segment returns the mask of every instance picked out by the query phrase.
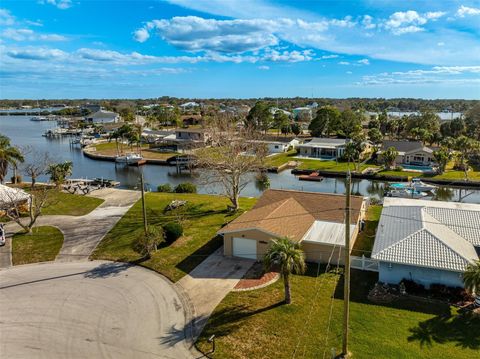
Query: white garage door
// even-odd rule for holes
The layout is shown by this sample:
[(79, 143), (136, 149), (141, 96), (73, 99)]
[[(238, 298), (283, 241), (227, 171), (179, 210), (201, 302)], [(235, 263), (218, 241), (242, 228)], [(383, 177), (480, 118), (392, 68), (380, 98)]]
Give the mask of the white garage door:
[(243, 238), (233, 238), (233, 256), (252, 259), (257, 259), (256, 252), (257, 254), (256, 248), (257, 250), (257, 241), (255, 240)]

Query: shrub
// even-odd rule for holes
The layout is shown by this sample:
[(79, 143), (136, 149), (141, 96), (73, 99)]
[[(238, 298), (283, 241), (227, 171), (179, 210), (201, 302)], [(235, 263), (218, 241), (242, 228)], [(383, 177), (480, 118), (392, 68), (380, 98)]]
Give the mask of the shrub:
[(173, 242), (182, 236), (183, 232), (183, 227), (180, 223), (176, 222), (169, 222), (164, 225), (163, 228), (166, 242), (168, 243), (172, 243)]
[(399, 172), (401, 172), (405, 169), (401, 166), (397, 165), (394, 170), (394, 171)]
[(135, 250), (144, 256), (149, 258), (152, 252), (156, 250), (158, 245), (164, 240), (164, 235), (163, 230), (159, 230), (156, 226), (148, 226), (146, 235), (143, 231), (139, 234), (135, 243)]
[(179, 193), (197, 193), (197, 188), (194, 184), (190, 183), (186, 182), (188, 183), (182, 183), (176, 186), (174, 190), (174, 192)]
[(169, 193), (173, 191), (172, 186), (168, 183), (164, 184), (162, 184), (157, 187), (157, 191), (160, 192)]

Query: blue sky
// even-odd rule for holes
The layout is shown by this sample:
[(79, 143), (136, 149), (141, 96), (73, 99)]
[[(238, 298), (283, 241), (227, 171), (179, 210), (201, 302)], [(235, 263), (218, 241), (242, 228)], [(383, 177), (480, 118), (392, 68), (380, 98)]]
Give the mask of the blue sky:
[(363, 97), (480, 98), (480, 1), (422, 1), (364, 0), (350, 1), (188, 0), (146, 1), (42, 0), (34, 1), (4, 0), (0, 3), (0, 98), (142, 98), (165, 96), (210, 98), (291, 97)]

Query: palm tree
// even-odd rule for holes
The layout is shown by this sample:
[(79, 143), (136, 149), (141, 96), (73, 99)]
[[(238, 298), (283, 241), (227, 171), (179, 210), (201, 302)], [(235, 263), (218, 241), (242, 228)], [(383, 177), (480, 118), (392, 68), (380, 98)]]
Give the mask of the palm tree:
[(10, 139), (4, 135), (0, 135), (0, 182), (3, 183), (8, 170), (8, 166), (11, 165), (15, 166), (19, 162), (24, 162), (24, 158), (22, 154), (18, 148), (10, 144)]
[(476, 260), (475, 262), (468, 265), (466, 270), (463, 276), (463, 280), (465, 289), (471, 293), (476, 296), (475, 303), (478, 306), (480, 306), (480, 260)]
[(306, 271), (305, 257), (304, 253), (301, 249), (299, 243), (294, 242), (287, 238), (282, 238), (274, 240), (264, 256), (264, 266), (269, 271), (272, 267), (276, 267), (280, 269), (280, 273), (284, 280), (285, 296), (285, 304), (291, 304), (290, 274), (294, 273), (302, 274)]
[(73, 167), (73, 163), (70, 161), (66, 161), (62, 163), (56, 163), (50, 164), (46, 172), (46, 174), (50, 174), (50, 178), (56, 185), (59, 189), (64, 182), (66, 178), (72, 174)]
[(389, 147), (384, 151), (382, 155), (384, 160), (385, 166), (389, 169), (394, 165), (396, 158), (398, 155), (398, 151), (393, 147)]

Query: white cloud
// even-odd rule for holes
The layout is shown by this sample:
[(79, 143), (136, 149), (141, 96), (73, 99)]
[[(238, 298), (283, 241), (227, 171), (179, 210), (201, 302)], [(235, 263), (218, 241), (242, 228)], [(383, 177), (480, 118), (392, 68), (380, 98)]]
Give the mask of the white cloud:
[(364, 15), (362, 20), (361, 23), (364, 28), (368, 30), (372, 30), (372, 29), (376, 28), (376, 24), (373, 23), (373, 17), (369, 15)]
[(37, 33), (30, 29), (24, 28), (17, 29), (11, 28), (7, 28), (1, 33), (2, 37), (16, 41), (66, 41), (67, 39), (65, 36), (56, 34), (43, 34)]
[(297, 50), (291, 51), (286, 50), (281, 52), (274, 50), (268, 50), (265, 54), (262, 59), (265, 61), (282, 62), (298, 62), (309, 61), (313, 59), (314, 54), (311, 50), (295, 51)]
[(150, 36), (150, 35), (147, 29), (143, 28), (140, 28), (134, 32), (134, 39), (137, 41), (142, 43), (146, 41)]
[(3, 26), (10, 26), (14, 24), (15, 22), (15, 18), (8, 9), (0, 9), (0, 25)]
[(464, 18), (462, 17), (469, 16), (475, 16), (480, 15), (480, 8), (466, 7), (468, 6), (461, 5), (458, 9), (456, 13), (457, 17)]
[(468, 75), (480, 73), (480, 66), (435, 66), (428, 69), (421, 69), (399, 72), (386, 72), (374, 75), (368, 75), (363, 77), (361, 82), (357, 85), (378, 85), (401, 84), (426, 84), (430, 83), (435, 84), (443, 84), (456, 85), (480, 83), (480, 78), (473, 78)]
[(38, 47), (27, 47), (25, 48), (13, 49), (5, 51), (5, 54), (10, 57), (15, 59), (26, 60), (52, 60), (65, 59), (69, 56), (67, 53), (61, 50), (57, 49), (53, 49)]
[(49, 4), (54, 6), (58, 8), (59, 9), (64, 10), (69, 8), (73, 6), (73, 4), (71, 0), (40, 0), (39, 3), (42, 4)]
[(270, 68), (269, 66), (264, 65), (256, 67), (260, 70), (269, 70)]
[(329, 24), (340, 27), (345, 27), (350, 28), (354, 26), (355, 26), (356, 23), (353, 21), (351, 16), (347, 16), (343, 19), (333, 19), (329, 21)]
[(439, 42), (438, 41), (437, 46), (445, 46), (445, 42)]
[(411, 10), (404, 12), (396, 12), (390, 16), (388, 20), (385, 21), (384, 26), (386, 29), (391, 31), (395, 35), (403, 35), (403, 34), (420, 32), (426, 30), (420, 26), (426, 25), (428, 21), (435, 21), (446, 14), (446, 12), (437, 11), (435, 12), (428, 12), (422, 15), (415, 11)]
[(360, 59), (362, 60), (358, 60), (357, 63), (364, 65), (370, 65), (370, 61), (367, 59)]
[(321, 56), (321, 59), (332, 59), (340, 57), (338, 56), (340, 55), (332, 54), (330, 55), (325, 55)]
[(341, 61), (337, 63), (340, 65), (350, 65), (350, 62), (346, 61)]

